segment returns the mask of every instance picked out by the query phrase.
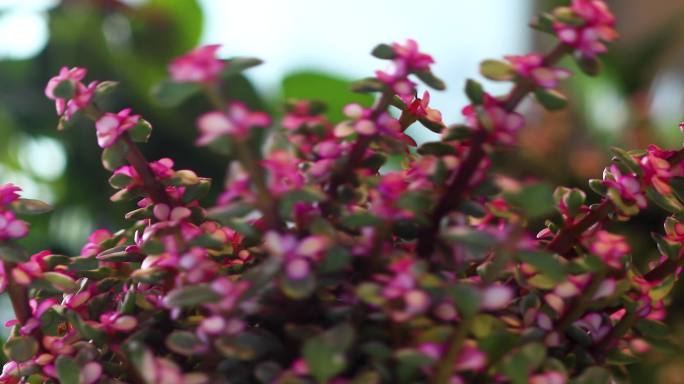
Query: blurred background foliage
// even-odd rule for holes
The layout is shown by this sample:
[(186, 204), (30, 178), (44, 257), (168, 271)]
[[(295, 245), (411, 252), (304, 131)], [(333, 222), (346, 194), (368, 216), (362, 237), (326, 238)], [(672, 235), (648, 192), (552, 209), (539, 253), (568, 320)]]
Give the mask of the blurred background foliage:
[[(48, 249), (76, 255), (89, 232), (97, 228), (116, 228), (129, 206), (110, 204), (108, 197), (113, 191), (107, 184), (108, 173), (101, 168), (93, 127), (85, 123), (64, 132), (57, 132), (54, 105), (42, 95), (45, 83), (63, 65), (87, 67), (89, 72), (87, 79), (116, 80), (121, 84), (106, 109), (116, 110), (130, 105), (156, 127), (150, 143), (142, 149), (151, 160), (171, 156), (179, 168), (189, 168), (215, 180), (214, 194), (218, 193), (226, 168), (226, 159), (190, 145), (196, 139), (195, 118), (210, 106), (199, 96), (172, 110), (157, 105), (149, 93), (155, 84), (166, 77), (166, 63), (208, 39), (205, 20), (212, 21), (214, 30), (227, 9), (240, 13), (239, 2), (213, 0), (63, 0), (0, 0), (0, 34), (9, 42), (24, 37), (27, 45), (41, 25), (11, 23), (12, 12), (39, 12), (45, 23), (45, 41), (31, 54), (15, 54), (0, 47), (0, 182), (10, 181), (22, 186), (27, 196), (47, 200), (56, 207), (53, 213), (33, 223), (31, 236), (24, 241), (30, 250)], [(546, 179), (553, 184), (586, 187), (586, 179), (599, 177), (610, 158), (608, 147), (644, 148), (651, 142), (667, 148), (680, 147), (683, 138), (677, 127), (684, 114), (684, 0), (616, 0), (608, 1), (618, 17), (618, 30), (623, 37), (604, 59), (604, 71), (596, 79), (582, 75), (571, 60), (563, 63), (577, 74), (564, 85), (572, 103), (568, 109), (550, 114), (529, 102), (523, 105), (529, 124), (522, 133), (520, 149), (499, 154), (500, 163), (510, 174), (529, 179)], [(350, 100), (369, 105), (370, 98), (349, 92), (349, 80), (372, 73), (375, 63), (345, 56), (327, 59), (351, 70), (341, 73), (336, 65), (305, 65), (280, 71), (278, 83), (259, 86), (243, 76), (232, 81), (227, 90), (230, 97), (279, 116), (286, 98), (313, 98), (328, 102), (330, 119), (341, 120), (341, 107)], [(468, 50), (468, 43), (487, 46), (492, 39), (454, 27), (448, 36), (442, 23), (434, 23), (434, 33), (420, 25), (431, 25), (428, 14), (415, 17), (411, 8), (390, 0), (381, 2), (391, 18), (416, 18), (415, 24), (401, 26), (403, 34), (392, 34), (396, 40), (412, 36), (410, 31), (434, 37), (433, 43), (424, 48), (440, 63), (443, 58), (434, 51), (451, 52), (436, 72), (447, 79), (451, 89), (433, 97), (434, 104), (443, 111), (448, 123), (455, 123), (464, 100), (460, 94), (464, 78), (476, 75), (477, 67), (469, 64), (487, 57)], [(562, 0), (514, 1), (484, 0), (476, 2), (457, 1), (443, 7), (471, 9), (475, 25), (495, 24), (490, 17), (507, 29), (519, 31), (536, 10), (548, 9)], [(648, 233), (661, 230), (663, 215), (648, 210), (619, 230), (629, 235), (637, 258), (647, 259), (656, 253)], [(684, 365), (679, 361), (655, 355), (648, 362), (632, 367), (635, 382), (684, 382)], [(553, 43), (549, 37), (528, 32), (502, 35), (504, 48), (508, 44), (513, 50), (502, 50), (498, 44), (484, 54), (522, 53), (530, 48), (543, 49)], [(335, 21), (335, 4), (320, 8), (320, 3), (297, 0), (298, 7), (328, 14), (298, 14), (275, 16), (290, 19), (294, 29), (299, 19), (318, 18)], [(684, 288), (679, 284), (669, 321), (677, 328), (684, 328)], [(275, 37), (280, 31), (255, 23), (261, 34), (247, 29), (232, 37), (243, 46), (262, 35)], [(336, 19), (338, 31), (330, 31), (349, 45), (346, 28), (355, 28), (355, 23)], [(359, 55), (366, 55), (370, 47), (381, 41), (350, 41)], [(419, 142), (429, 139), (429, 134), (416, 128), (409, 131)], [(262, 16), (248, 13), (242, 16), (248, 23)], [(379, 20), (373, 32), (393, 23)], [(307, 60), (308, 52), (290, 52)], [(334, 46), (325, 52), (334, 52), (336, 41), (323, 41)], [(505, 86), (496, 85), (495, 92), (505, 92)], [(275, 54), (267, 59), (277, 62), (281, 57)], [(492, 16), (492, 7), (504, 8)], [(205, 41), (230, 45), (231, 41)], [(269, 1), (259, 0), (259, 6), (269, 5)], [(364, 4), (353, 0), (350, 6)], [(246, 52), (260, 57), (260, 52)]]

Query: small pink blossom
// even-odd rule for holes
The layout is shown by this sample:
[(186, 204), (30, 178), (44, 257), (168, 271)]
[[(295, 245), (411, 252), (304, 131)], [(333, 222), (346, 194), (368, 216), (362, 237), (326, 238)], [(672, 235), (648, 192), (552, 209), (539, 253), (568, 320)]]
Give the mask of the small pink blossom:
[(0, 186), (0, 211), (4, 207), (8, 205), (17, 200), (19, 197), (18, 191), (19, 193), (22, 189), (10, 183)]
[(623, 259), (630, 251), (630, 247), (626, 242), (624, 237), (619, 235), (613, 234), (606, 231), (599, 231), (594, 238), (589, 241), (589, 248), (592, 253), (600, 257), (605, 263), (613, 268), (620, 269), (624, 266)]
[(564, 79), (570, 76), (570, 71), (562, 68), (553, 68), (544, 66), (543, 55), (536, 53), (531, 53), (526, 55), (513, 55), (505, 56), (505, 59), (511, 64), (518, 75), (531, 80), (537, 85), (544, 88), (556, 88), (560, 80)]
[(487, 360), (486, 354), (475, 346), (470, 344), (465, 344), (462, 348), (455, 363), (455, 367), (454, 367), (456, 371), (478, 371), (484, 368), (486, 364)]
[(197, 144), (203, 146), (209, 144), (218, 138), (224, 136), (230, 136), (242, 140), (246, 139), (253, 127), (266, 127), (271, 123), (271, 119), (266, 113), (250, 111), (243, 103), (237, 102), (233, 102), (228, 105), (226, 112), (215, 111), (206, 113), (198, 118), (197, 123), (200, 133)]
[(112, 146), (123, 133), (136, 126), (140, 119), (140, 115), (131, 115), (131, 109), (127, 108), (122, 110), (116, 114), (112, 113), (106, 113), (96, 121), (96, 129), (98, 144), (101, 148), (106, 148)]
[(23, 237), (28, 234), (28, 223), (22, 220), (16, 218), (15, 214), (11, 211), (7, 211), (3, 212), (0, 209), (0, 241), (10, 239), (15, 239)]
[(402, 62), (407, 70), (412, 71), (429, 69), (429, 66), (435, 62), (430, 55), (420, 52), (418, 44), (414, 39), (407, 39), (405, 44), (395, 43), (392, 44), (392, 48), (396, 56), (394, 60), (397, 60)]
[(566, 375), (561, 372), (557, 371), (551, 371), (543, 373), (536, 374), (531, 377), (529, 383), (532, 384), (565, 384), (567, 381)]
[[(623, 174), (617, 165), (613, 164), (604, 171), (604, 177), (603, 184), (609, 188), (608, 195), (616, 206), (621, 210), (623, 214), (630, 216), (637, 213), (639, 209), (647, 208), (647, 200), (640, 183), (635, 174), (629, 173)], [(612, 189), (615, 193), (611, 193)]]
[(499, 310), (505, 308), (508, 304), (513, 298), (513, 292), (511, 288), (507, 286), (503, 285), (491, 285), (483, 290), (482, 295), (482, 308), (489, 310)]
[(169, 71), (173, 80), (177, 82), (210, 83), (216, 81), (220, 73), (227, 64), (216, 57), (216, 53), (220, 49), (221, 45), (205, 45), (173, 60), (169, 66)]
[(392, 48), (395, 56), (389, 69), (385, 71), (376, 71), (376, 77), (391, 88), (393, 92), (403, 97), (409, 97), (415, 93), (415, 84), (406, 77), (411, 73), (422, 71), (428, 71), (431, 65), (434, 61), (431, 56), (420, 52), (417, 42), (409, 38), (405, 44), (393, 43)]
[(665, 151), (654, 145), (650, 145), (647, 150), (647, 154), (640, 159), (640, 166), (643, 171), (643, 179), (661, 194), (668, 195), (672, 193), (672, 189), (670, 185), (670, 180), (673, 176), (670, 163), (668, 162), (668, 158), (672, 155), (672, 151)]
[(553, 26), (558, 37), (562, 42), (573, 47), (583, 56), (589, 58), (593, 58), (599, 54), (606, 51), (605, 42), (610, 42), (617, 39), (618, 35), (614, 28), (615, 24), (615, 18), (603, 0), (572, 0), (571, 9), (578, 18), (582, 19), (583, 23), (579, 25), (566, 24), (560, 21), (556, 21)]
[[(67, 121), (72, 117), (74, 113), (86, 107), (90, 104), (93, 95), (98, 83), (92, 82), (86, 86), (80, 81), (85, 77), (87, 70), (83, 68), (73, 67), (75, 68), (62, 67), (58, 75), (50, 79), (45, 89), (45, 95), (50, 99), (55, 101), (56, 108), (58, 116), (63, 116)], [(73, 89), (73, 95), (71, 99), (67, 99), (56, 96), (54, 93), (55, 88), (64, 81), (70, 82)]]
[(525, 125), (525, 119), (518, 113), (506, 111), (500, 101), (489, 94), (484, 94), (483, 115), (479, 116), (476, 108), (472, 105), (466, 106), (462, 111), (466, 121), (467, 125), (474, 129), (481, 129), (485, 128), (491, 130), (493, 141), (505, 145), (511, 145), (515, 143), (515, 134)]
[(402, 101), (407, 105), (406, 110), (412, 115), (417, 118), (424, 118), (436, 124), (443, 124), (442, 115), (440, 111), (429, 107), (430, 95), (428, 91), (425, 91), (420, 99), (414, 95), (412, 96), (403, 96)]

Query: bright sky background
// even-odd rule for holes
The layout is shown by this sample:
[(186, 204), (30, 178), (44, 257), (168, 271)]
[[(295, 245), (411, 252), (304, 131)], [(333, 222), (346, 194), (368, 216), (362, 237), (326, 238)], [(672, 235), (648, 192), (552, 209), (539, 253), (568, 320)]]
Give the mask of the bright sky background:
[[(226, 56), (247, 55), (259, 57), (266, 60), (266, 64), (248, 73), (259, 88), (266, 91), (277, 91), (282, 76), (297, 69), (317, 69), (353, 79), (371, 75), (375, 69), (382, 69), (386, 64), (371, 57), (368, 53), (376, 43), (402, 41), (409, 37), (417, 40), (423, 49), (436, 59), (435, 72), (447, 82), (449, 88), (444, 94), (433, 94), (434, 105), (443, 108), (446, 120), (452, 121), (458, 117), (460, 106), (465, 103), (461, 89), (467, 76), (476, 76), (479, 61), (485, 58), (499, 57), (507, 53), (521, 53), (528, 50), (530, 31), (525, 26), (530, 16), (531, 0), (372, 0), (347, 0), (343, 1), (321, 0), (256, 0), (242, 1), (218, 0), (199, 0), (205, 11), (206, 19), (202, 42), (224, 44), (222, 54)], [(29, 58), (41, 50), (47, 39), (46, 10), (58, 3), (58, 0), (0, 0), (0, 58)]]
[(446, 81), (449, 89), (441, 94), (433, 94), (434, 105), (443, 109), (447, 120), (452, 121), (459, 116), (461, 107), (465, 102), (462, 90), (466, 78), (477, 76), (478, 64), (482, 59), (499, 57), (509, 53), (522, 53), (529, 50), (530, 30), (526, 25), (531, 15), (531, 0), (346, 0), (342, 1), (322, 0), (253, 0), (240, 2), (221, 0), (200, 0), (206, 10), (204, 42), (224, 44), (222, 52), (227, 56), (244, 55), (256, 56), (265, 60), (266, 64), (248, 72), (259, 88), (269, 90), (276, 89), (283, 75), (296, 69), (311, 68), (341, 75), (353, 79), (369, 76), (377, 69), (382, 69), (386, 64), (368, 54), (377, 43), (400, 41), (410, 38), (417, 40), (424, 51), (431, 54), (437, 62), (433, 70)]
[[(460, 109), (465, 103), (462, 88), (467, 77), (477, 77), (479, 61), (486, 58), (496, 58), (508, 53), (522, 53), (529, 50), (530, 30), (525, 27), (530, 17), (531, 0), (317, 0), (198, 0), (205, 11), (205, 28), (201, 43), (223, 43), (221, 54), (227, 57), (241, 55), (261, 57), (266, 64), (247, 72), (257, 87), (266, 92), (277, 92), (283, 76), (296, 70), (313, 69), (352, 79), (356, 79), (372, 75), (376, 69), (382, 69), (388, 64), (372, 57), (369, 52), (378, 43), (400, 41), (410, 38), (416, 39), (424, 51), (432, 55), (438, 63), (433, 67), (435, 72), (447, 82), (448, 91), (432, 93), (432, 104), (441, 109), (447, 122), (457, 122), (460, 118)], [(47, 10), (58, 4), (59, 0), (0, 0), (0, 59), (29, 59), (42, 50), (48, 39)], [(53, 180), (61, 175), (66, 165), (62, 146), (53, 139), (27, 137), (21, 151), (21, 166), (45, 180)], [(4, 169), (0, 164), (0, 172), (23, 184), (26, 194), (52, 201), (49, 186), (32, 181), (25, 173)], [(53, 167), (44, 167), (45, 155), (56, 160)], [(487, 89), (502, 92), (506, 85), (495, 84)], [(131, 3), (138, 3), (146, 0), (126, 0)], [(428, 137), (415, 137), (421, 142)]]

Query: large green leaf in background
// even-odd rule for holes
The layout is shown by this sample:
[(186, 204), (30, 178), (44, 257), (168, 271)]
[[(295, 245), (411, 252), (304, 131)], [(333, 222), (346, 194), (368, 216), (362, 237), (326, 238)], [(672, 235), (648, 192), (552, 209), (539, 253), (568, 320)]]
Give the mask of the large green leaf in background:
[(355, 93), (350, 90), (350, 82), (330, 75), (311, 71), (296, 72), (285, 77), (282, 83), (282, 90), (284, 99), (310, 99), (324, 102), (328, 107), (325, 115), (334, 122), (345, 120), (341, 110), (346, 104), (355, 102), (368, 107), (372, 101), (372, 97), (367, 95)]

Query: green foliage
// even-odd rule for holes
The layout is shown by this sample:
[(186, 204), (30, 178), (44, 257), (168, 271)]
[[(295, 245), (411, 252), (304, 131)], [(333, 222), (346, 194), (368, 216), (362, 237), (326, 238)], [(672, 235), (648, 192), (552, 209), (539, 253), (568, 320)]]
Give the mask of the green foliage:
[(350, 90), (348, 82), (339, 78), (316, 72), (305, 71), (291, 74), (284, 78), (282, 84), (282, 95), (284, 99), (311, 99), (321, 101), (327, 105), (326, 116), (331, 120), (336, 122), (344, 120), (345, 116), (341, 112), (343, 108), (346, 104), (355, 102), (365, 106), (370, 105), (372, 100), (370, 96), (357, 94)]

